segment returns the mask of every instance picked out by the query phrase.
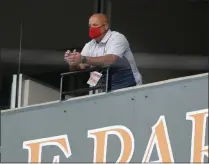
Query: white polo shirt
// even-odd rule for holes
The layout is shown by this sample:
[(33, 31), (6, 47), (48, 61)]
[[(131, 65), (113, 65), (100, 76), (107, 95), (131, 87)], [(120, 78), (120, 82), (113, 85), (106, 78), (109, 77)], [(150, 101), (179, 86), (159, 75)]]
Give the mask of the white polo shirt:
[(131, 50), (128, 42), (125, 36), (119, 32), (108, 30), (103, 39), (99, 42), (95, 41), (94, 39), (87, 43), (85, 45), (81, 53), (82, 56), (94, 57), (103, 56), (107, 54), (109, 54), (116, 55), (120, 57), (111, 67), (112, 67), (112, 89), (114, 90), (137, 85), (138, 84), (142, 84), (142, 79), (141, 75), (138, 70), (133, 54)]

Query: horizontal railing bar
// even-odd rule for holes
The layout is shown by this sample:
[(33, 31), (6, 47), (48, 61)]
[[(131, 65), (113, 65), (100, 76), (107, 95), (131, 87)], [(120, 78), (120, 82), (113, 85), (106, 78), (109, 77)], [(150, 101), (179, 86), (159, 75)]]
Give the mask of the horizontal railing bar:
[(77, 71), (62, 73), (61, 76), (72, 75), (73, 74), (77, 74), (81, 73), (94, 71), (101, 70), (101, 69), (104, 70), (110, 68), (110, 65), (105, 65), (107, 66), (97, 67), (93, 67), (86, 69)]
[(68, 91), (62, 92), (62, 95), (69, 95), (69, 94), (82, 92), (95, 90), (98, 89), (104, 89), (105, 87), (105, 85), (101, 85), (101, 86), (87, 88), (77, 89), (78, 90)]

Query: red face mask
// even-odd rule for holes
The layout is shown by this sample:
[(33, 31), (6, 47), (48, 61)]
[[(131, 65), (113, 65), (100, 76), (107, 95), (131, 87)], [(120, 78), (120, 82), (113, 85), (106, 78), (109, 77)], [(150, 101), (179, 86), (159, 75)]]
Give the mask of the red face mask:
[(101, 33), (101, 29), (100, 31), (101, 26), (99, 27), (90, 27), (89, 31), (89, 35), (91, 39), (94, 39), (102, 35)]

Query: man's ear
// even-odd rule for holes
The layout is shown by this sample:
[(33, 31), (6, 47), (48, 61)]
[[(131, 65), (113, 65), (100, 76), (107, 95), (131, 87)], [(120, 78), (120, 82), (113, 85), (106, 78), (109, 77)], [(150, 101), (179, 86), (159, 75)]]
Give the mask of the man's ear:
[(107, 23), (105, 26), (106, 31), (107, 30), (109, 29), (109, 25)]

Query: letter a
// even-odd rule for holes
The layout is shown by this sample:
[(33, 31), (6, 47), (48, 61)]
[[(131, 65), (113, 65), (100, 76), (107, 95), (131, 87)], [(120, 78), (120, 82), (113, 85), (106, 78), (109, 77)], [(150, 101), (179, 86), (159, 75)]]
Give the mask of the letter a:
[[(71, 151), (67, 135), (60, 135), (62, 136), (57, 136), (46, 138), (39, 139), (27, 141), (23, 142), (23, 149), (28, 149), (28, 163), (41, 163), (42, 147), (45, 146), (54, 145), (58, 147), (62, 150), (66, 157), (67, 158), (69, 158), (71, 155)], [(59, 162), (59, 156), (54, 156), (54, 162)]]
[(167, 126), (166, 127), (165, 117), (163, 116), (161, 116), (157, 122), (152, 128), (152, 133), (149, 140), (148, 145), (145, 152), (144, 156), (142, 160), (142, 164), (144, 161), (145, 163), (149, 162), (151, 154), (153, 150), (155, 144), (156, 144), (158, 156), (159, 156), (159, 161), (154, 161), (157, 162), (164, 162), (169, 163), (174, 162), (173, 155), (171, 147), (170, 142), (168, 135)]
[(94, 140), (94, 157), (93, 162), (96, 163), (104, 163), (106, 162), (107, 144), (108, 135), (114, 134), (115, 135), (120, 139), (121, 145), (121, 152), (119, 157), (116, 163), (127, 163), (131, 160), (134, 150), (134, 138), (130, 130), (127, 128), (123, 126), (109, 126), (111, 127), (106, 127), (98, 129), (90, 130), (88, 132), (88, 138), (93, 138)]
[(201, 110), (192, 112), (188, 112), (186, 116), (187, 121), (188, 120), (191, 120), (193, 125), (192, 135), (191, 152), (191, 157), (190, 162), (193, 163), (193, 162), (202, 163), (204, 162), (204, 156), (207, 156), (208, 158), (208, 150), (209, 152), (208, 146), (205, 146), (206, 128), (206, 123), (208, 115), (208, 109), (205, 109)]

